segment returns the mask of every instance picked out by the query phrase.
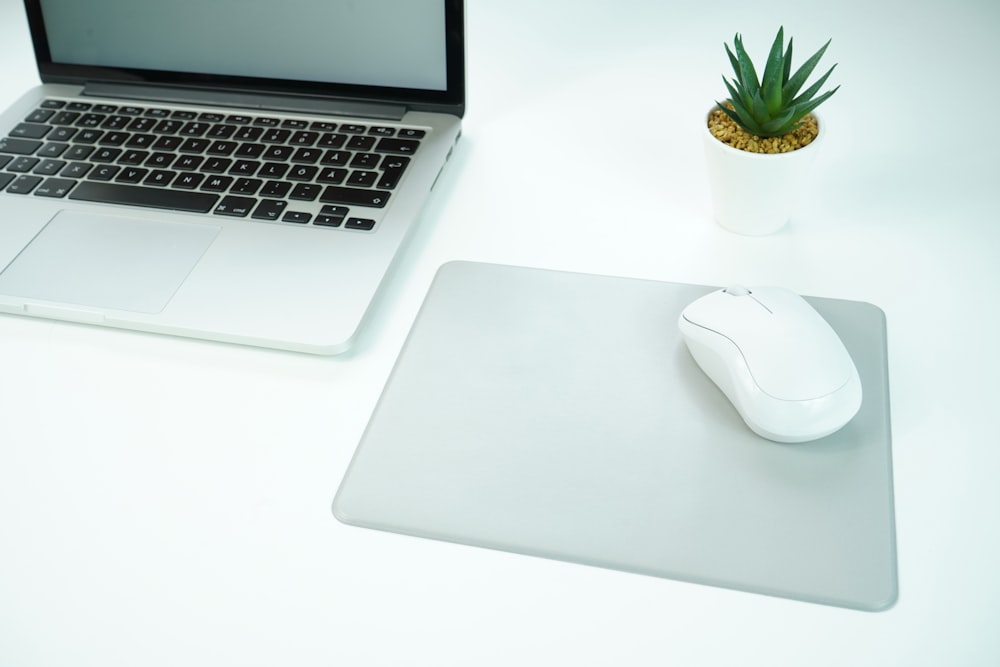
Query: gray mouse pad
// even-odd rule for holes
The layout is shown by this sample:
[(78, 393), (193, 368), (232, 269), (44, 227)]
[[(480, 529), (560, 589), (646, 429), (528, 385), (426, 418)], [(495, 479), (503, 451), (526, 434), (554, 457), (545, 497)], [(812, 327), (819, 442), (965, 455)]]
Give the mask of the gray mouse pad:
[(890, 608), (897, 598), (897, 584), (885, 322), (883, 311), (870, 304), (830, 299), (807, 298), (839, 334), (859, 369), (865, 394), (860, 412), (844, 429), (819, 441), (783, 445), (757, 437), (747, 428), (726, 398), (694, 363), (678, 331), (676, 321), (686, 304), (715, 288), (454, 261), (440, 268), (333, 503), (334, 514), (342, 522), (388, 531), (825, 604), (875, 611)]

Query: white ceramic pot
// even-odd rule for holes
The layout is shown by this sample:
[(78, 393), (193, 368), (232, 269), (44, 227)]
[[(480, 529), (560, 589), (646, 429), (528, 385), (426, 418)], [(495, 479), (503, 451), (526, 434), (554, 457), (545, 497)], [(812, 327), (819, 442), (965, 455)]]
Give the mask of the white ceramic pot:
[(792, 152), (779, 154), (763, 154), (751, 153), (733, 148), (716, 139), (707, 127), (708, 114), (704, 119), (702, 128), (713, 212), (716, 221), (727, 230), (744, 235), (764, 235), (776, 232), (786, 225), (808, 177), (811, 166), (825, 133), (822, 118), (814, 112), (819, 126), (819, 135), (808, 145)]

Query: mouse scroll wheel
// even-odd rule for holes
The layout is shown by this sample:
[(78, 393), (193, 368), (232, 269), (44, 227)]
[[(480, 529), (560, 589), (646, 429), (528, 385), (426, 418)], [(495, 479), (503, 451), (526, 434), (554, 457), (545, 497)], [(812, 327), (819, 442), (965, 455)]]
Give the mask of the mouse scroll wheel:
[(747, 296), (753, 293), (745, 287), (741, 285), (735, 285), (722, 290), (726, 293), (733, 296)]

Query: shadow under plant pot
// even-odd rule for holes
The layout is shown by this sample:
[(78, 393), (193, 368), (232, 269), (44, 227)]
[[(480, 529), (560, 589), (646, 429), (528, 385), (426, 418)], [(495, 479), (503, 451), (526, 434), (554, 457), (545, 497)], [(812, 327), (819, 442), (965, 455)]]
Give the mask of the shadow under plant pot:
[[(716, 137), (710, 128), (716, 106), (706, 116), (703, 131), (704, 144), (713, 212), (716, 221), (726, 230), (745, 235), (766, 235), (778, 231), (786, 225), (805, 186), (814, 160), (825, 133), (822, 122), (815, 112), (811, 113), (819, 132), (809, 143), (788, 152), (771, 153), (753, 152), (734, 147)], [(759, 140), (763, 142), (782, 141), (783, 137)], [(800, 139), (792, 138), (793, 143)]]

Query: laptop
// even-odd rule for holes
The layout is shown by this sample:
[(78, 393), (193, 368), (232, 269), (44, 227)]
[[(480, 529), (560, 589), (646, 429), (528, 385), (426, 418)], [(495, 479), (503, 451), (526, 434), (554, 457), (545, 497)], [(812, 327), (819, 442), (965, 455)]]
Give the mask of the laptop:
[(349, 348), (392, 264), (401, 252), (425, 201), (459, 137), (465, 101), (464, 2), (456, 0), (24, 0), (41, 82), (0, 115), (0, 312), (319, 354), (337, 354)]

